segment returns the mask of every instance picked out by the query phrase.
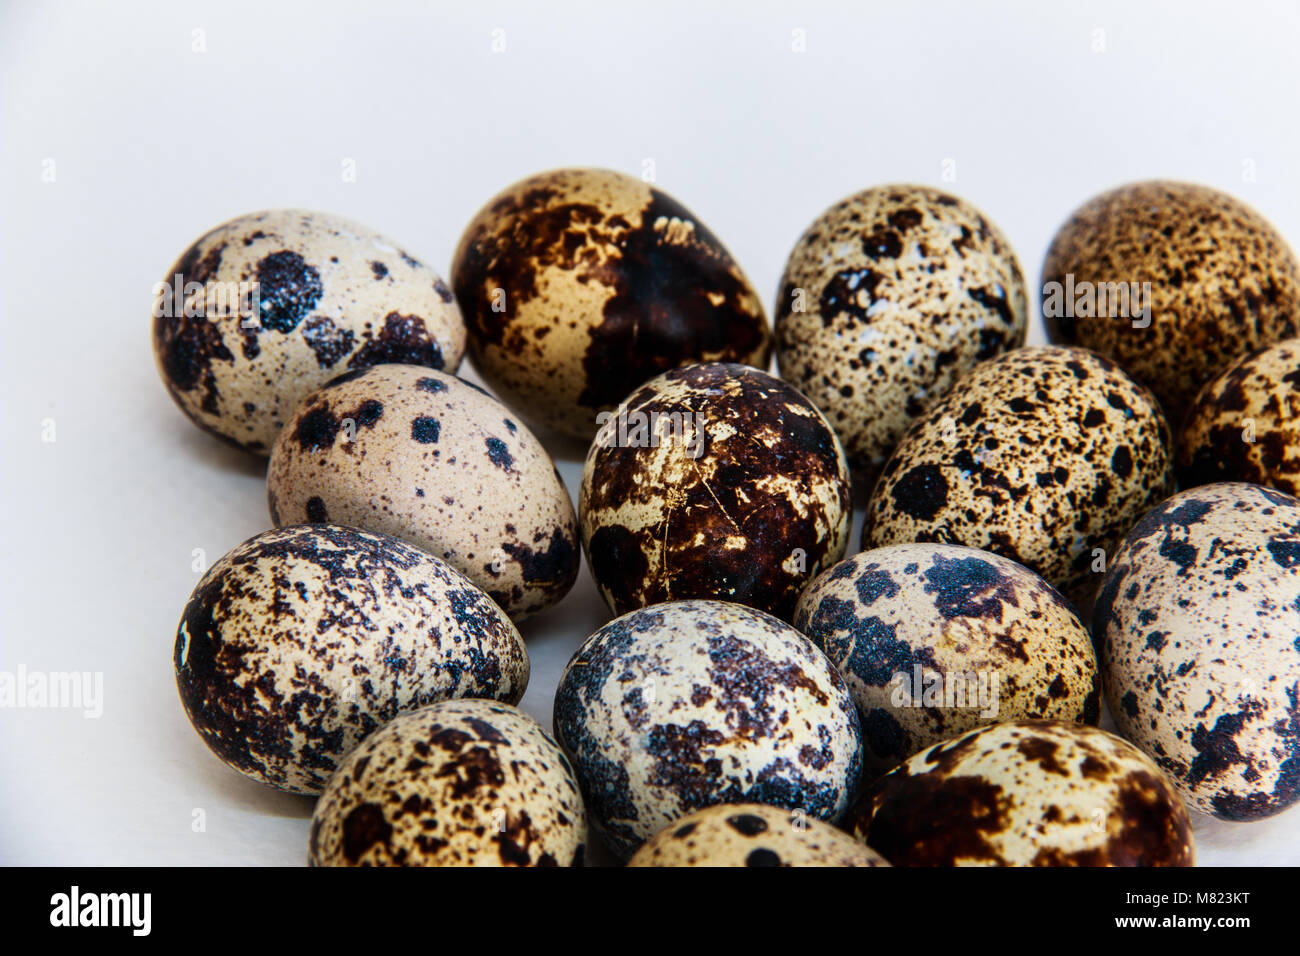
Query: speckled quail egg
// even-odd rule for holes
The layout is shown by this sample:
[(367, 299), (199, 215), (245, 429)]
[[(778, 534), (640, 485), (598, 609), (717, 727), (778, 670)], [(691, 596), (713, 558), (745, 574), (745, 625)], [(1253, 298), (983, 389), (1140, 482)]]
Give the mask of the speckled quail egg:
[(793, 623), (825, 651), (847, 680), (862, 721), (867, 767), (881, 773), (920, 750), (966, 731), (995, 722), (1025, 718), (1052, 718), (1097, 724), (1100, 714), (1100, 682), (1089, 632), (1067, 601), (1038, 575), (1009, 559), (963, 546), (924, 543), (897, 545), (860, 553), (825, 572), (802, 593)]
[(861, 771), (861, 742), (858, 718), (842, 676), (805, 636), (770, 615), (736, 604), (691, 599), (656, 605), (615, 619), (590, 637), (569, 662), (557, 689), (554, 711), (556, 738), (573, 760), (591, 819), (613, 851), (625, 860), (646, 840), (689, 811), (720, 803), (754, 802), (798, 810), (813, 818), (835, 821), (849, 808)]
[(153, 341), (158, 367), (166, 387), (183, 412), (201, 428), (250, 451), (266, 455), (283, 424), (306, 394), (342, 372), (386, 362), (402, 362), (455, 372), (464, 351), (466, 330), (452, 293), (435, 272), (374, 231), (339, 217), (298, 210), (275, 210), (237, 217), (213, 229), (190, 246), (155, 289)]
[(787, 263), (775, 312), (777, 358), (782, 377), (801, 390), (823, 411), (843, 442), (853, 469), (869, 475), (880, 467), (912, 420), (976, 363), (1024, 343), (1028, 303), (1023, 278), (1013, 251), (1002, 233), (968, 202), (926, 186), (895, 185), (872, 188), (849, 197), (824, 212), (799, 239)]
[(316, 806), (310, 830), (309, 861), (313, 866), (579, 866), (583, 863), (586, 816), (571, 766), (550, 735), (528, 716), (512, 706), (484, 700), (445, 701), (399, 717), (368, 738), (341, 763)]
[(1202, 390), (1188, 415), (1178, 443), (1179, 479), (1184, 487), (1220, 481), (1242, 481), (1272, 486), (1293, 495), (1300, 493), (1300, 339), (1290, 339), (1240, 360)]
[(281, 528), (259, 534), (214, 563), (195, 588), (178, 627), (173, 655), (178, 689), (190, 721), (212, 751), (232, 768), (270, 786), (303, 794), (319, 793), (339, 760), (359, 741), (399, 713), (449, 697), (490, 697), (515, 703), (523, 696), (529, 677), (529, 661), (522, 639), (510, 621), (485, 594), (441, 560), (389, 536), (322, 524)]
[(1093, 632), (1098, 648), (1106, 697), (1120, 731), (1154, 758), (1192, 806), (1227, 820), (1247, 821), (1274, 815), (1300, 801), (1300, 501), (1277, 491), (1243, 483), (1221, 483), (1187, 490), (1162, 503), (1133, 528), (1115, 557), (1094, 608)]
[(871, 785), (853, 810), (845, 827), (896, 866), (1194, 866), (1194, 845), (1188, 813), (1173, 788), (1147, 756), (1125, 740), (1094, 727), (1061, 721), (1024, 720), (991, 725), (918, 753)]
[(888, 862), (873, 850), (832, 826), (797, 811), (757, 804), (733, 804), (707, 807), (676, 820), (642, 846), (627, 863), (631, 867), (856, 867), (889, 866)]
[(469, 344), (476, 366), (492, 389), (517, 411), (539, 425), (586, 440), (595, 433), (597, 412), (614, 408), (632, 389), (672, 366), (709, 361), (741, 362), (767, 368), (772, 337), (762, 307), (744, 274), (719, 241), (685, 206), (639, 178), (599, 169), (562, 169), (531, 177), (504, 190), (479, 212), (463, 234), (453, 262), (452, 281), (469, 327)]
[(603, 425), (587, 454), (579, 498), (580, 523), (589, 565), (600, 592), (616, 614), (653, 603), (686, 598), (715, 598), (747, 604), (788, 619), (805, 582), (844, 556), (852, 510), (847, 462), (835, 435), (817, 409), (794, 388), (759, 370), (736, 364), (706, 364), (671, 370), (640, 387)]
[(1300, 267), (1283, 237), (1257, 212), (1228, 194), (1199, 185), (1164, 180), (1133, 183), (1097, 196), (1075, 211), (1053, 238), (1043, 269), (1043, 314), (1051, 341), (1083, 346), (1105, 354), (1154, 392), (1172, 422), (1179, 423), (1200, 387), (1245, 354), (1300, 333)]
[(579, 561), (576, 521), (568, 492), (542, 444), (506, 409), (476, 386), (450, 375), (415, 366), (393, 364), (347, 373), (306, 398), (283, 430), (274, 447), (268, 470), (268, 502), (273, 523), (335, 522), (396, 535), (444, 559), (484, 590), (515, 619), (553, 605), (568, 591), (576, 577)]
[(1020, 349), (978, 365), (909, 430), (884, 468), (867, 506), (863, 548), (915, 541), (954, 543), (993, 551), (1029, 567), (1078, 604), (1085, 605), (1098, 584), (1107, 558), (1130, 525), (1171, 490), (1172, 458), (1169, 429), (1154, 398), (1108, 360), (1085, 350), (1040, 346)]

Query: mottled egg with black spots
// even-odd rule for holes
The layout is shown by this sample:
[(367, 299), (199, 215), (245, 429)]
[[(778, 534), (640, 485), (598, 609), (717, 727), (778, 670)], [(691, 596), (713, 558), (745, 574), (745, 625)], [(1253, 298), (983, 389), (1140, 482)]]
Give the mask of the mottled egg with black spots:
[(796, 811), (834, 823), (850, 806), (862, 768), (859, 722), (846, 684), (825, 656), (803, 634), (771, 616), (740, 605), (716, 601), (690, 600), (656, 605), (615, 619), (591, 636), (568, 663), (557, 689), (554, 711), (556, 737), (574, 763), (591, 819), (612, 850), (623, 859), (671, 822), (692, 811), (721, 803), (760, 803)]
[(736, 804), (707, 807), (676, 820), (642, 846), (627, 863), (631, 867), (855, 867), (890, 866), (879, 854), (835, 827), (797, 811), (757, 804)]
[(1179, 482), (1185, 487), (1222, 481), (1241, 481), (1274, 487), (1293, 495), (1300, 493), (1300, 339), (1291, 339), (1241, 359), (1201, 391), (1187, 416), (1178, 445)]
[(469, 326), (469, 345), (476, 366), (490, 387), (521, 414), (542, 427), (587, 440), (596, 432), (598, 412), (614, 408), (632, 389), (670, 367), (701, 362), (740, 362), (767, 368), (772, 337), (761, 303), (733, 257), (695, 215), (671, 197), (640, 178), (606, 170), (578, 168), (551, 171), (520, 181), (493, 198), (465, 229), (452, 264), (453, 285)]
[(268, 470), (268, 502), (273, 523), (333, 522), (396, 535), (440, 557), (466, 575), (516, 619), (553, 605), (568, 591), (576, 577), (579, 561), (576, 521), (569, 494), (544, 447), (512, 413), (478, 387), (450, 375), (415, 366), (394, 364), (362, 370), (337, 378), (304, 400), (275, 443)]
[(1098, 724), (1100, 713), (1100, 682), (1089, 632), (1066, 599), (1037, 574), (1007, 558), (963, 546), (921, 543), (897, 545), (859, 553), (822, 574), (802, 593), (793, 622), (827, 654), (847, 680), (862, 721), (867, 768), (881, 773), (920, 750), (970, 730), (995, 722), (1025, 718), (1050, 718)]
[(1053, 238), (1043, 269), (1043, 315), (1051, 341), (1087, 347), (1106, 355), (1154, 392), (1172, 422), (1179, 424), (1199, 389), (1239, 357), (1300, 333), (1300, 266), (1286, 241), (1262, 215), (1232, 196), (1204, 186), (1170, 181), (1144, 181), (1099, 194), (1074, 212)]
[(1011, 246), (1001, 231), (966, 201), (924, 185), (895, 185), (870, 188), (847, 198), (824, 212), (799, 239), (787, 263), (775, 312), (776, 354), (782, 377), (801, 390), (822, 410), (840, 437), (853, 468), (870, 476), (882, 465), (910, 423), (976, 363), (1023, 344), (1026, 329), (1027, 299), (1023, 277)]
[(875, 782), (854, 807), (844, 827), (896, 866), (1006, 866), (1107, 867), (1194, 866), (1195, 853), (1189, 815), (1174, 789), (1148, 757), (1125, 740), (1094, 727), (1061, 721), (1023, 720), (992, 725), (922, 751)]
[(509, 705), (483, 700), (445, 701), (399, 717), (368, 738), (340, 764), (316, 806), (310, 830), (309, 863), (314, 866), (582, 866), (587, 818), (571, 766), (550, 735), (527, 715)]
[(1086, 605), (1123, 533), (1149, 508), (1172, 491), (1172, 455), (1169, 429), (1155, 399), (1109, 360), (1085, 350), (1054, 347), (1023, 348), (978, 365), (909, 430), (885, 466), (868, 502), (863, 537), (863, 549), (916, 541), (960, 544), (994, 552), (1031, 568), (1077, 604)]
[(436, 273), (384, 237), (363, 226), (335, 216), (299, 210), (274, 210), (236, 217), (205, 234), (186, 250), (155, 289), (153, 343), (159, 371), (169, 392), (183, 412), (201, 428), (247, 450), (265, 455), (303, 397), (340, 373), (387, 362), (400, 362), (455, 372), (465, 349), (466, 328), (451, 290)]
[(746, 604), (788, 619), (805, 582), (843, 557), (847, 545), (851, 506), (848, 466), (837, 438), (818, 410), (794, 388), (763, 372), (736, 364), (708, 364), (672, 369), (641, 387), (605, 422), (587, 454), (579, 498), (581, 530), (591, 572), (602, 595), (616, 614), (659, 602), (689, 598), (714, 598)]
[(402, 712), (448, 698), (487, 697), (514, 703), (522, 698), (529, 679), (529, 659), (519, 633), (498, 606), (447, 563), (393, 537), (321, 524), (287, 527), (258, 534), (216, 562), (200, 580), (184, 610), (175, 639), (174, 664), (179, 694), (189, 719), (213, 753), (249, 778), (293, 793), (318, 794), (336, 765), (359, 741)]
[(1106, 698), (1120, 731), (1154, 758), (1192, 806), (1226, 820), (1249, 821), (1271, 816), (1300, 802), (1300, 501), (1276, 490), (1243, 483), (1219, 483), (1187, 490), (1165, 501), (1136, 524), (1117, 553), (1094, 608), (1093, 632), (1099, 651)]

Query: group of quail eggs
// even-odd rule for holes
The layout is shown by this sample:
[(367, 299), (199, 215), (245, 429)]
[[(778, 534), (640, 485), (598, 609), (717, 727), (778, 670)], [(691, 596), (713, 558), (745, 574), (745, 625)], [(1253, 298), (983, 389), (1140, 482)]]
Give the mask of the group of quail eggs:
[[(270, 529), (239, 546), (207, 570), (183, 610), (173, 654), (180, 699), (196, 731), (226, 765), (270, 787), (317, 797), (307, 856), (313, 865), (581, 865), (589, 829), (617, 857), (639, 866), (1192, 865), (1195, 853), (1187, 806), (1233, 822), (1266, 818), (1300, 802), (1300, 460), (1300, 270), (1284, 239), (1254, 210), (1211, 188), (1158, 180), (1115, 189), (1081, 206), (1056, 233), (1043, 266), (1041, 302), (1051, 346), (1024, 348), (1030, 295), (1008, 238), (970, 203), (929, 186), (871, 187), (825, 210), (793, 246), (770, 326), (760, 299), (727, 249), (686, 207), (642, 179), (602, 170), (566, 169), (533, 176), (495, 196), (464, 230), (447, 282), (397, 244), (346, 219), (289, 209), (240, 216), (203, 235), (176, 261), (154, 306), (153, 345), (166, 389), (194, 424), (253, 455), (266, 456)], [(515, 622), (555, 606), (574, 583), (582, 554), (614, 617), (581, 645), (559, 681), (550, 729), (517, 709), (529, 679), (529, 654)], [(589, 441), (576, 509), (535, 428), (550, 441)], [(490, 394), (455, 374), (467, 349)], [(850, 541), (855, 489), (867, 515), (860, 539)], [(1119, 735), (1099, 729), (1105, 701)]]

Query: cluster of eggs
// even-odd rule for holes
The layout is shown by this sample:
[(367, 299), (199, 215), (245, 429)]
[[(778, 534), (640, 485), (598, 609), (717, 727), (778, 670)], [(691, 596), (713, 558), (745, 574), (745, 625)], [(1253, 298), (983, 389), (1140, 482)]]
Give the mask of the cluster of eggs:
[[(317, 796), (308, 857), (314, 865), (581, 865), (589, 827), (631, 866), (1190, 865), (1195, 858), (1187, 806), (1231, 820), (1257, 820), (1300, 802), (1300, 488), (1300, 273), (1286, 243), (1252, 209), (1207, 188), (1160, 181), (1113, 190), (1080, 208), (1056, 235), (1044, 266), (1042, 304), (1052, 346), (1025, 347), (1029, 294), (1008, 239), (967, 201), (921, 185), (870, 188), (826, 210), (799, 239), (786, 265), (771, 327), (743, 271), (691, 211), (652, 185), (617, 173), (572, 168), (532, 177), (495, 196), (465, 229), (447, 283), (388, 239), (344, 219), (290, 210), (242, 216), (202, 236), (175, 263), (154, 304), (154, 349), (167, 390), (196, 425), (268, 461), (267, 497), (272, 527), (220, 559), (193, 590), (176, 634), (174, 664), (183, 708), (209, 748), (232, 768), (275, 788)], [(529, 679), (529, 654), (515, 622), (556, 605), (574, 584), (582, 554), (614, 618), (580, 645), (556, 688), (552, 734), (517, 709)], [(589, 441), (576, 508), (537, 431)], [(860, 550), (849, 556), (854, 482), (866, 491)], [(466, 348), (495, 397), (455, 374)], [(1099, 729), (1105, 702), (1120, 734)]]

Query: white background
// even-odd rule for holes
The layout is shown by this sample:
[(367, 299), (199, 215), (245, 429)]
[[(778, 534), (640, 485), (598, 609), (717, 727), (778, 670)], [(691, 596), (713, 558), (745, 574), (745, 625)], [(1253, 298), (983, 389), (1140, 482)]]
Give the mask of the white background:
[[(175, 692), (170, 654), (179, 613), (197, 579), (191, 553), (201, 547), (211, 561), (268, 525), (261, 463), (224, 447), (187, 423), (158, 381), (149, 344), (151, 288), (190, 241), (223, 220), (254, 209), (297, 206), (341, 213), (382, 231), (445, 274), (462, 226), (500, 188), (535, 171), (562, 165), (601, 165), (637, 174), (653, 159), (658, 185), (684, 202), (727, 243), (770, 308), (786, 254), (808, 222), (841, 196), (890, 180), (939, 184), (977, 203), (1010, 237), (1033, 288), (1053, 229), (1085, 198), (1123, 181), (1161, 176), (1202, 181), (1238, 194), (1300, 243), (1299, 13), (1293, 4), (1112, 3), (617, 3), (423, 5), (369, 2), (281, 4), (225, 1), (209, 3), (7, 3), (0, 10), (0, 614), (0, 669), (103, 671), (103, 718), (56, 710), (0, 710), (0, 863), (304, 863), (310, 800), (270, 792), (220, 765), (188, 725)], [(534, 670), (524, 708), (548, 727), (555, 680), (578, 643), (608, 617), (585, 571), (561, 607), (525, 625)], [(1246, 826), (1196, 817), (1201, 863), (1300, 862), (1300, 809)], [(577, 486), (582, 448), (551, 446), (571, 493)], [(57, 441), (42, 443), (42, 420), (53, 418)], [(956, 182), (940, 182), (946, 159), (956, 161)], [(206, 832), (191, 830), (194, 809), (206, 812)], [(356, 182), (342, 180), (344, 159), (355, 160)]]

